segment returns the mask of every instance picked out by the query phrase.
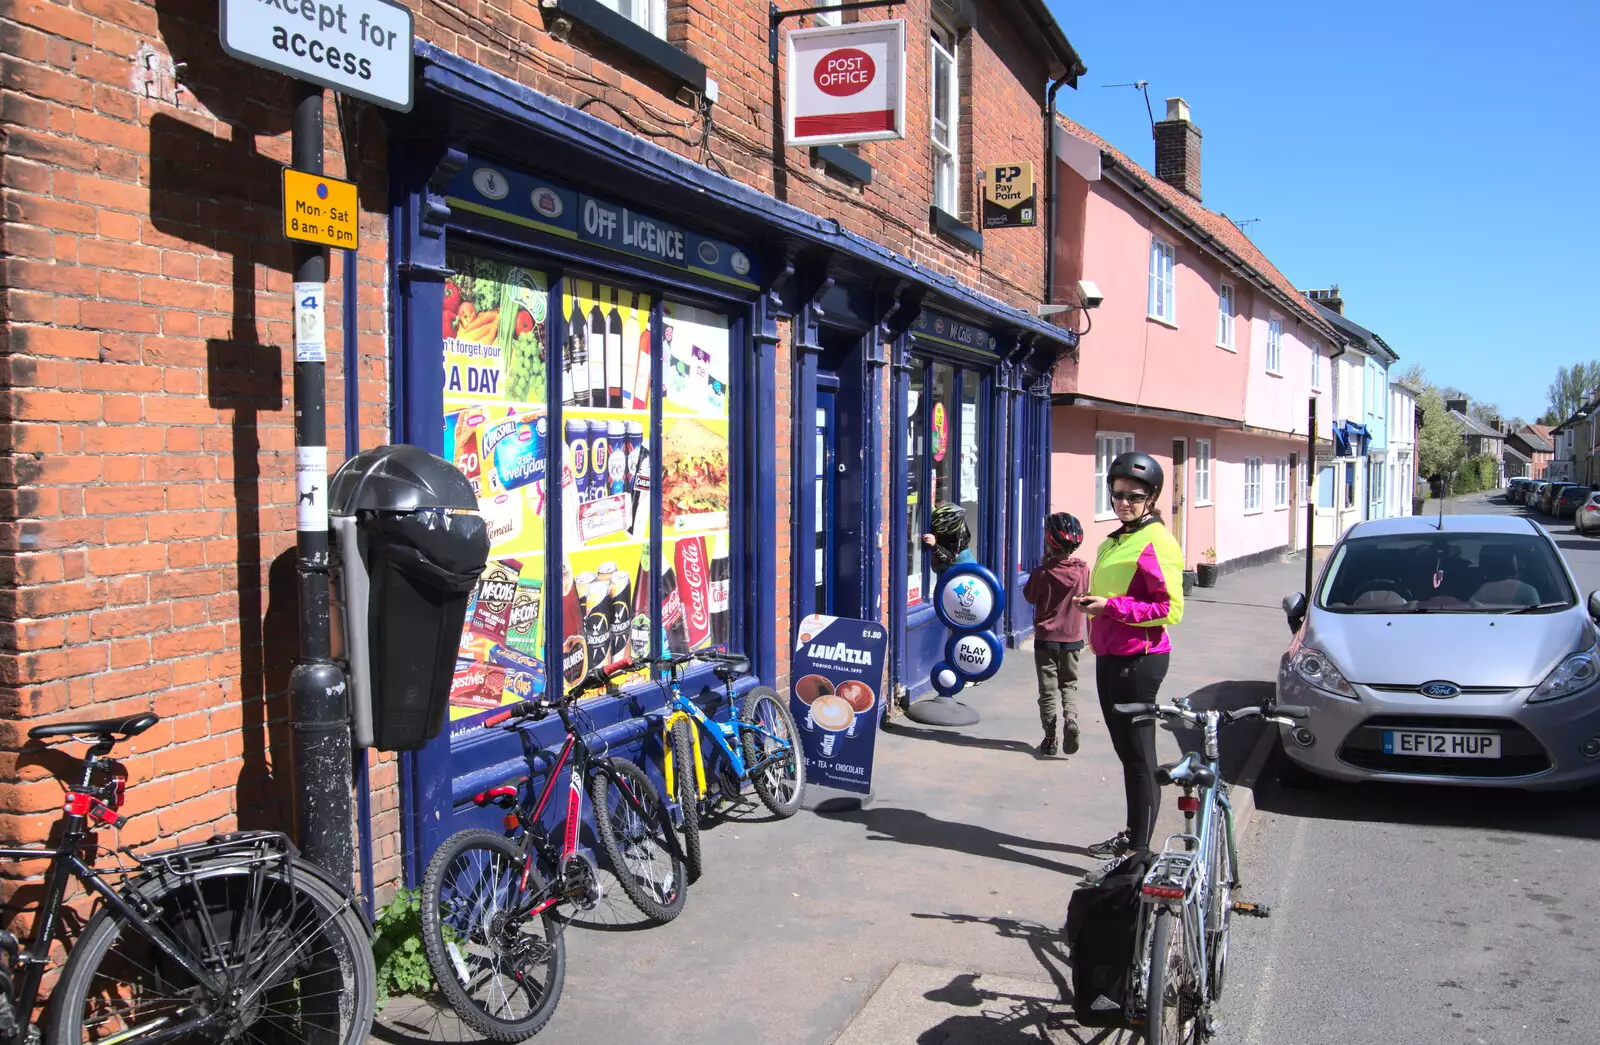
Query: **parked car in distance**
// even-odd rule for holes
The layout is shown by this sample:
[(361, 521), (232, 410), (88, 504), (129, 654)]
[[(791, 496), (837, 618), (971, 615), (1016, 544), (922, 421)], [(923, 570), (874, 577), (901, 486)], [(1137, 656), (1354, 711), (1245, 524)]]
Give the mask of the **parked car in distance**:
[(1538, 498), (1547, 482), (1543, 480), (1537, 480), (1527, 486), (1523, 492), (1521, 503), (1528, 508), (1536, 507)]
[(1591, 532), (1600, 530), (1600, 492), (1591, 492), (1585, 501), (1575, 513), (1574, 522), (1576, 532), (1582, 535), (1587, 535)]
[(1557, 519), (1561, 519), (1573, 517), (1581, 506), (1587, 502), (1592, 491), (1588, 486), (1574, 484), (1563, 487), (1555, 499), (1553, 513)]
[(1572, 484), (1561, 482), (1552, 482), (1547, 484), (1541, 492), (1538, 507), (1539, 511), (1546, 515), (1554, 514), (1555, 501), (1563, 488)]
[(1504, 500), (1509, 503), (1515, 503), (1517, 499), (1522, 487), (1528, 481), (1522, 478), (1512, 478), (1508, 482), (1503, 494)]
[(1600, 618), (1600, 590), (1584, 599), (1550, 536), (1531, 519), (1498, 514), (1399, 518), (1358, 523), (1336, 544), (1311, 599), (1297, 592), (1283, 600), (1295, 637), (1279, 664), (1277, 701), (1309, 708), (1308, 719), (1279, 728), (1279, 777), (1286, 786), (1305, 786), (1325, 777), (1351, 781), (1378, 780), (1553, 790), (1600, 783), (1600, 655), (1594, 622)]

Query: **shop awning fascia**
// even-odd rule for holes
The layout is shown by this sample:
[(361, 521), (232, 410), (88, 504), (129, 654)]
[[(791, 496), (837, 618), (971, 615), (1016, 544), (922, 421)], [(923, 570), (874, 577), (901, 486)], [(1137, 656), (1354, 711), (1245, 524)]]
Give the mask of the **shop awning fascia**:
[[(1073, 332), (995, 300), (842, 227), (836, 220), (819, 217), (738, 182), (430, 43), (418, 39), (415, 46), (421, 88), (483, 110), (487, 116), (510, 114), (542, 134), (585, 150), (632, 180), (640, 180), (671, 197), (691, 185), (694, 196), (724, 213), (722, 222), (707, 213), (705, 223), (712, 230), (735, 230), (747, 235), (752, 228), (789, 238), (804, 249), (829, 251), (846, 264), (870, 267), (879, 278), (896, 279), (925, 288), (932, 296), (923, 302), (992, 329), (1003, 327), (1016, 335), (1054, 344), (1058, 353), (1074, 350), (1078, 339)], [(420, 105), (413, 114), (426, 113)]]
[(1059, 406), (1079, 407), (1107, 412), (1149, 417), (1228, 430), (1244, 431), (1245, 427), (1242, 421), (1209, 415), (1102, 399), (1075, 393), (1057, 393), (1052, 395), (1052, 405)]

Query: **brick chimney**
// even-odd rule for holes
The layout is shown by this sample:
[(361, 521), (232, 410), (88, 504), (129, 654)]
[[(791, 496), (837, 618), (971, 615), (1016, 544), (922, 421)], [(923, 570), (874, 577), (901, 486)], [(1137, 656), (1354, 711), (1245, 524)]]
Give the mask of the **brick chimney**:
[(1468, 412), (1468, 399), (1464, 397), (1445, 400), (1446, 409), (1460, 412), (1464, 414)]
[(1187, 102), (1180, 98), (1168, 98), (1166, 119), (1155, 124), (1155, 175), (1197, 200), (1201, 200), (1201, 145), (1202, 131), (1191, 122)]
[(1305, 292), (1309, 299), (1342, 316), (1343, 312), (1343, 303), (1338, 285), (1334, 285), (1327, 289), (1309, 290)]

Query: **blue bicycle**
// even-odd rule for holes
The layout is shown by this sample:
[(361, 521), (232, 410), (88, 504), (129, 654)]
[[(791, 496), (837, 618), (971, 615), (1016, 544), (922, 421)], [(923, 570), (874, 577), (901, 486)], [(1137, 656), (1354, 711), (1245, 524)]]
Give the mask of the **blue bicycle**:
[[(666, 796), (677, 805), (690, 881), (698, 878), (702, 870), (699, 830), (702, 814), (711, 815), (720, 800), (737, 803), (747, 783), (751, 784), (762, 803), (776, 818), (789, 818), (799, 809), (805, 782), (805, 760), (799, 748), (798, 732), (786, 702), (771, 687), (757, 686), (745, 695), (740, 712), (733, 713), (732, 680), (750, 671), (748, 658), (719, 651), (703, 651), (650, 662), (665, 673), (663, 684), (670, 697), (663, 725), (663, 770)], [(714, 704), (710, 715), (682, 691), (681, 670), (696, 659), (714, 664), (714, 673), (722, 682), (730, 713), (727, 722), (714, 718), (722, 702)], [(720, 794), (711, 799), (702, 753), (701, 734), (708, 736), (719, 753), (714, 779)]]

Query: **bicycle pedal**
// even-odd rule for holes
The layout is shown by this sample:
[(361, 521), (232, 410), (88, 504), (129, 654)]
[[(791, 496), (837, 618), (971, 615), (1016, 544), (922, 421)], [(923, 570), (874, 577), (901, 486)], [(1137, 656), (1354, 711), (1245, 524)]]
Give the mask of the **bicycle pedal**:
[(1236, 901), (1232, 905), (1232, 909), (1235, 913), (1246, 916), (1262, 918), (1268, 918), (1271, 914), (1270, 905)]

